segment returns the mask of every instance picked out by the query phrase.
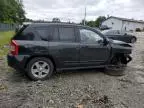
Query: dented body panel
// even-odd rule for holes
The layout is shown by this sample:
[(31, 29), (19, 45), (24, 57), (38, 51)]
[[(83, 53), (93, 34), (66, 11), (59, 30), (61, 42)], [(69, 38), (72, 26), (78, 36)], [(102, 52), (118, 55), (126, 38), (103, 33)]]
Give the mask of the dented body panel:
[[(132, 52), (132, 46), (127, 43), (120, 41), (107, 39), (103, 34), (96, 30), (89, 27), (81, 26), (73, 24), (67, 25), (69, 24), (34, 24), (27, 27), (26, 30), (33, 33), (36, 37), (32, 38), (36, 40), (24, 40), (14, 38), (17, 37), (21, 34), (20, 33), (11, 40), (13, 40), (14, 39), (19, 47), (18, 55), (14, 55), (8, 54), (7, 59), (8, 57), (8, 62), (9, 66), (16, 68), (20, 68), (26, 70), (28, 62), (35, 57), (44, 57), (48, 58), (52, 61), (54, 65), (56, 70), (71, 69), (91, 68), (100, 67), (104, 67), (110, 64), (114, 57), (116, 56), (116, 59), (122, 59), (119, 61), (123, 61), (124, 62), (121, 62), (126, 64), (131, 61), (131, 57), (129, 56)], [(51, 27), (51, 26), (55, 28), (66, 27), (72, 27), (74, 30), (75, 40), (74, 42), (70, 42), (60, 41), (58, 37), (58, 39), (54, 41), (46, 40), (48, 41), (40, 39), (40, 34), (37, 33), (35, 28), (38, 27), (38, 28), (43, 27), (41, 28)], [(80, 39), (80, 34), (79, 30), (81, 29), (85, 29), (94, 32), (102, 38), (103, 39), (96, 43), (82, 43)], [(29, 34), (25, 36), (32, 36), (32, 34)], [(58, 36), (59, 37), (59, 33)]]

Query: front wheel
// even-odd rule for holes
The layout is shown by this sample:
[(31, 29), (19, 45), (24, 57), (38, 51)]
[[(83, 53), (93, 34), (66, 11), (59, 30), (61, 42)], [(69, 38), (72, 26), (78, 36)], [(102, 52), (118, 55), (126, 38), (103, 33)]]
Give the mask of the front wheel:
[(105, 69), (105, 74), (113, 76), (121, 76), (125, 75), (125, 72), (126, 66), (122, 67), (112, 66), (106, 66)]
[(111, 61), (110, 65), (106, 66), (105, 69), (105, 73), (109, 75), (116, 76), (121, 76), (125, 75), (125, 69), (127, 65), (126, 60), (126, 58), (125, 57), (121, 55), (122, 56), (117, 56), (113, 57), (113, 59)]
[(40, 80), (44, 80), (50, 77), (52, 74), (54, 70), (54, 68), (53, 64), (50, 59), (41, 57), (38, 57), (33, 59), (28, 63), (27, 70), (27, 74), (29, 78), (35, 81)]
[(135, 43), (136, 42), (136, 38), (132, 38), (131, 41), (131, 43)]

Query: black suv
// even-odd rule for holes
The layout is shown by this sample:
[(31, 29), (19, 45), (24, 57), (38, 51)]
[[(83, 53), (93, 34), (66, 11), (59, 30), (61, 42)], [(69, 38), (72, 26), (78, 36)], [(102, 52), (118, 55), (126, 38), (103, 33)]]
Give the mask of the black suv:
[(8, 59), (8, 65), (16, 69), (21, 69), (25, 71), (29, 77), (33, 80), (43, 80), (50, 77), (54, 71), (68, 69), (94, 68), (98, 67), (103, 68), (105, 68), (111, 66), (123, 66), (127, 64), (131, 59), (130, 55), (132, 51), (132, 47), (127, 43), (119, 41), (107, 39), (103, 34), (96, 30), (90, 27), (79, 25), (74, 24), (54, 23), (35, 23), (25, 26), (23, 26), (16, 34), (12, 39), (11, 42), (11, 48), (10, 52), (7, 57)]

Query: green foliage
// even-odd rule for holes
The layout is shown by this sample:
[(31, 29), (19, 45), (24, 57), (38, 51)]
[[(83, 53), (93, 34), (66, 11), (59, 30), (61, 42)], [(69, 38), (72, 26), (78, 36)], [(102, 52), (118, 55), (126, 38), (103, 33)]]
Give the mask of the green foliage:
[(137, 32), (141, 32), (141, 29), (140, 28), (136, 28), (135, 32), (136, 31)]
[[(100, 27), (101, 23), (105, 20), (106, 20), (106, 17), (104, 16), (100, 16), (94, 21), (86, 21), (86, 25), (90, 26), (91, 27)], [(81, 24), (84, 24), (84, 20), (82, 20)]]
[(101, 16), (97, 18), (95, 22), (96, 27), (100, 27), (100, 26), (105, 19), (106, 21), (106, 17), (105, 16)]
[(88, 21), (86, 24), (91, 27), (97, 27), (96, 23), (94, 22), (96, 21)]
[(9, 48), (5, 46), (8, 46), (9, 43), (11, 38), (14, 34), (14, 31), (8, 31), (6, 32), (0, 32), (0, 58), (7, 54), (9, 50)]
[(25, 16), (25, 11), (23, 9), (22, 1), (21, 3), (20, 0), (0, 0), (0, 22), (5, 23), (21, 23), (26, 19)]

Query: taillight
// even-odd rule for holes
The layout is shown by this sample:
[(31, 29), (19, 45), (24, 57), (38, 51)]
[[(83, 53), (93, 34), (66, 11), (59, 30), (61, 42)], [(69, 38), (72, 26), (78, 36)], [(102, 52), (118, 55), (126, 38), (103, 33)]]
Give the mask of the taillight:
[(18, 55), (18, 45), (15, 40), (12, 40), (10, 46), (10, 53), (13, 55)]

